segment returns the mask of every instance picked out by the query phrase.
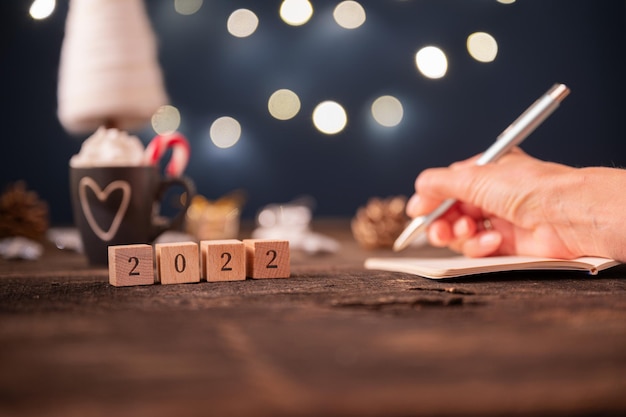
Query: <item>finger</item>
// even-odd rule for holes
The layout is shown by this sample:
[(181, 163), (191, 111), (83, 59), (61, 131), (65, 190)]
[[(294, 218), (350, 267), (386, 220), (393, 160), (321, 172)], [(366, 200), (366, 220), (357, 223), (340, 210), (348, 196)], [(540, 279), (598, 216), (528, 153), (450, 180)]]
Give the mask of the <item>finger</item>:
[[(443, 202), (440, 200), (425, 198), (415, 193), (407, 202), (405, 210), (408, 216), (412, 217), (416, 217), (422, 215), (428, 214), (435, 210)], [(452, 207), (447, 213), (458, 211), (456, 207)]]
[[(461, 187), (459, 183), (467, 183), (467, 176), (462, 173), (458, 173), (459, 169), (439, 168), (430, 168), (421, 172), (415, 181), (415, 186), (416, 194), (420, 196), (420, 200), (425, 200), (420, 202), (420, 207), (426, 203), (431, 204), (433, 201), (440, 202), (451, 196), (458, 196), (461, 191), (465, 188), (466, 184)], [(463, 168), (471, 170), (472, 166)]]
[[(451, 197), (478, 205), (475, 199), (486, 194), (490, 184), (502, 182), (501, 174), (502, 170), (499, 165), (513, 165), (513, 171), (526, 169), (528, 163), (535, 160), (527, 155), (520, 148), (514, 148), (513, 151), (504, 156), (495, 164), (489, 164), (478, 166), (473, 163), (476, 157), (453, 164), (451, 168), (430, 168), (425, 170), (416, 178), (415, 185), (416, 193), (426, 199), (441, 201)], [(517, 178), (508, 178), (507, 184), (516, 182)]]
[(455, 239), (460, 240), (465, 240), (473, 236), (477, 232), (478, 228), (477, 224), (475, 220), (469, 216), (465, 215), (461, 215), (452, 225), (452, 231)]
[(428, 229), (428, 238), (431, 244), (436, 247), (445, 247), (449, 245), (453, 238), (453, 234), (451, 225), (448, 221), (441, 219), (434, 221)]
[(490, 256), (496, 254), (498, 251), (502, 242), (503, 236), (497, 231), (492, 230), (479, 233), (473, 237), (464, 242), (461, 247), (461, 252), (468, 257), (481, 257)]
[(463, 246), (467, 240), (472, 238), (483, 229), (481, 229), (481, 224), (473, 218), (469, 216), (461, 215), (456, 221), (452, 223), (452, 228), (453, 236), (448, 243), (449, 249), (461, 253), (463, 252)]
[(415, 194), (411, 196), (407, 202), (405, 209), (406, 213), (409, 217), (416, 217), (422, 214), (420, 211), (421, 206), (420, 205), (420, 199), (419, 195)]
[(458, 211), (472, 218), (477, 222), (485, 218), (490, 217), (490, 215), (480, 208), (473, 205), (462, 202), (458, 204)]
[(426, 214), (434, 210), (442, 203), (445, 198), (433, 198), (427, 195), (421, 195), (418, 191), (421, 177), (425, 175), (434, 175), (438, 172), (454, 171), (468, 167), (475, 166), (476, 161), (480, 155), (477, 155), (465, 160), (456, 162), (451, 165), (447, 168), (432, 168), (422, 171), (415, 181), (414, 185), (416, 192), (408, 201), (406, 207), (406, 213), (411, 217), (416, 217), (420, 215)]

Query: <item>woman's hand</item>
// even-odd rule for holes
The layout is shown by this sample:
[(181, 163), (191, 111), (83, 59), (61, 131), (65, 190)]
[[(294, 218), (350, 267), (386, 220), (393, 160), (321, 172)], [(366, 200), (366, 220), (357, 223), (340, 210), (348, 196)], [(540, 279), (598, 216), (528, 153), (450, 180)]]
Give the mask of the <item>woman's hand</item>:
[(626, 216), (621, 213), (626, 213), (626, 172), (620, 169), (606, 168), (588, 168), (578, 169), (555, 163), (542, 162), (516, 149), (496, 162), (481, 166), (474, 165), (476, 157), (454, 164), (447, 168), (426, 169), (415, 181), (416, 194), (407, 203), (407, 214), (412, 217), (430, 213), (446, 198), (456, 198), (459, 202), (428, 228), (428, 238), (432, 245), (447, 247), (471, 257), (518, 254), (562, 258), (574, 258), (580, 256), (606, 256), (626, 261)]

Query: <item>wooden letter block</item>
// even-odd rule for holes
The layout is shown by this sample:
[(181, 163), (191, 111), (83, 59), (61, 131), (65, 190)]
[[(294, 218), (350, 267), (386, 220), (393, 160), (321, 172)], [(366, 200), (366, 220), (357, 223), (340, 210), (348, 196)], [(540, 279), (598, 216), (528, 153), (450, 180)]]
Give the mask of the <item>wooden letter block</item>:
[(153, 256), (152, 246), (145, 244), (128, 245), (108, 246), (108, 253), (109, 281), (112, 286), (118, 286), (151, 285), (155, 283)]
[(158, 276), (162, 285), (163, 284), (193, 283), (200, 281), (199, 260), (199, 255), (198, 244), (194, 242), (179, 242), (177, 243), (161, 243), (155, 245)]
[(285, 240), (253, 239), (243, 239), (246, 250), (246, 275), (254, 279), (273, 278), (289, 278), (290, 274), (290, 259), (289, 242)]
[(224, 240), (205, 240), (200, 242), (201, 262), (201, 268), (203, 277), (209, 282), (227, 281), (246, 280), (245, 250), (243, 242), (235, 239), (226, 239)]

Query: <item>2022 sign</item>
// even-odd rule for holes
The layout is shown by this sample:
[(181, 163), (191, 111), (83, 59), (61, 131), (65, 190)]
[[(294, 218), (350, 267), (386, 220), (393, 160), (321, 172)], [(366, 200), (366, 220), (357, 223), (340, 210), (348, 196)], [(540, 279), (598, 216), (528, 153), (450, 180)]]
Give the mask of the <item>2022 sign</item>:
[(278, 278), (290, 278), (290, 263), (289, 242), (284, 240), (250, 239), (242, 240), (228, 239), (226, 240), (205, 240), (198, 243), (194, 242), (161, 243), (153, 246), (145, 244), (109, 246), (109, 282), (115, 286), (192, 283), (205, 281), (210, 282), (245, 280), (247, 277), (255, 279)]

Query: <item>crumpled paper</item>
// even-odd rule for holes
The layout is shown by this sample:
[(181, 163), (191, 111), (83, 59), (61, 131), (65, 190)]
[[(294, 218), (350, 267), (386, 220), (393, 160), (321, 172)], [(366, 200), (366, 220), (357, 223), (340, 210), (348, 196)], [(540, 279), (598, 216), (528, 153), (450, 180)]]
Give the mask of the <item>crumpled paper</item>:
[(20, 236), (12, 237), (0, 239), (0, 256), (8, 260), (36, 260), (40, 258), (43, 253), (43, 247), (39, 242)]
[(257, 227), (252, 233), (252, 238), (261, 239), (272, 239), (289, 240), (290, 250), (301, 250), (309, 254), (324, 253), (336, 253), (340, 248), (340, 244), (333, 238), (312, 231), (310, 227), (312, 216), (313, 199), (309, 197), (303, 197), (284, 204), (270, 204), (262, 208), (257, 215)]

